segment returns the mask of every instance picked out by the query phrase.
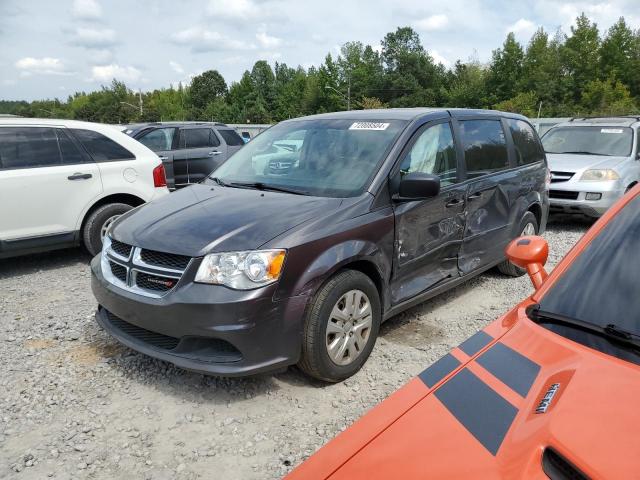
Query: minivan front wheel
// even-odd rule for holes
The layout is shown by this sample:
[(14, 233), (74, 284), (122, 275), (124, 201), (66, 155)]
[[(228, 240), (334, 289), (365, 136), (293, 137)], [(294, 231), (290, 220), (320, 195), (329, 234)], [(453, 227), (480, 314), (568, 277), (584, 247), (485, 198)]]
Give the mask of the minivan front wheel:
[[(533, 212), (527, 211), (520, 222), (519, 231), (519, 236), (524, 236), (537, 235), (539, 228), (537, 220)], [(500, 272), (506, 275), (514, 277), (519, 277), (525, 274), (526, 270), (516, 266), (507, 259), (500, 263), (497, 267)]]
[(327, 382), (338, 382), (351, 376), (359, 370), (368, 358), (374, 346), (379, 331), (381, 312), (379, 295), (376, 287), (369, 277), (358, 271), (347, 270), (339, 273), (329, 280), (316, 295), (309, 307), (305, 320), (301, 360), (298, 365), (304, 372), (313, 377)]

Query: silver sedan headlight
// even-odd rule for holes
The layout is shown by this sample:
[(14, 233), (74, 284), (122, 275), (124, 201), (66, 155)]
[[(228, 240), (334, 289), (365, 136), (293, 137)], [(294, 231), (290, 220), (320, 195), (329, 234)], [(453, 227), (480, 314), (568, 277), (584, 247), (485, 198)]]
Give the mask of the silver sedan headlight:
[(265, 250), (230, 252), (209, 254), (204, 257), (196, 273), (195, 282), (202, 283), (223, 285), (234, 289), (247, 290), (256, 288), (276, 282), (280, 278), (286, 254), (285, 250), (278, 249), (274, 250)]

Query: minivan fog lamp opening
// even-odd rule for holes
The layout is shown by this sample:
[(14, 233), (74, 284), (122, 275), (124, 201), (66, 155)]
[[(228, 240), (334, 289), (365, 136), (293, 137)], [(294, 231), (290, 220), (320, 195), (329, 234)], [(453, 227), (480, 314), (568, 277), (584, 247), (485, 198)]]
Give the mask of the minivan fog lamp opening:
[(218, 253), (206, 255), (203, 259), (196, 274), (195, 282), (222, 285), (235, 289), (244, 290), (253, 289), (270, 284), (278, 280), (282, 272), (286, 251), (278, 249), (279, 250), (262, 250)]

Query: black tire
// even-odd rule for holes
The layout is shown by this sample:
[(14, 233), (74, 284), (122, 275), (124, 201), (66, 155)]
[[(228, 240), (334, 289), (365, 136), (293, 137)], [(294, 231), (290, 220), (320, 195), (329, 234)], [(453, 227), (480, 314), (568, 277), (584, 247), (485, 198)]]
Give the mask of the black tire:
[[(360, 272), (352, 270), (345, 270), (332, 277), (317, 293), (308, 308), (305, 318), (303, 334), (301, 359), (298, 366), (302, 371), (313, 378), (332, 383), (339, 382), (355, 374), (366, 361), (374, 347), (379, 331), (381, 316), (381, 310), (379, 294), (376, 287), (369, 277)], [(354, 360), (348, 365), (338, 365), (331, 359), (327, 350), (327, 326), (332, 311), (343, 295), (352, 290), (359, 290), (367, 295), (371, 308), (372, 323), (366, 345)]]
[[(519, 277), (525, 274), (526, 270), (516, 266), (507, 259), (501, 263), (496, 267), (502, 274), (513, 277)], [(528, 224), (532, 224), (537, 235), (539, 228), (538, 222), (535, 216), (531, 211), (526, 212), (521, 221), (518, 231), (520, 237), (520, 232), (522, 232)]]
[(83, 239), (83, 243), (87, 251), (93, 256), (100, 252), (102, 248), (102, 229), (106, 222), (112, 219), (116, 216), (122, 215), (133, 208), (131, 205), (122, 203), (114, 203), (101, 206), (90, 213), (85, 222), (82, 233)]

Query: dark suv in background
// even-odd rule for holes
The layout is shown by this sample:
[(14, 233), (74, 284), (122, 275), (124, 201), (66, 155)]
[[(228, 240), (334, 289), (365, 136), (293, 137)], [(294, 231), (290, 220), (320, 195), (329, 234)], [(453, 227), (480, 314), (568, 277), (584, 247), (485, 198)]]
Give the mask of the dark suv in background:
[(222, 123), (212, 122), (155, 122), (150, 123), (126, 125), (123, 131), (157, 153), (165, 167), (167, 185), (171, 190), (183, 187), (201, 181), (213, 170), (245, 144), (244, 140), (234, 129)]
[[(363, 365), (374, 346), (381, 322), (412, 306), (449, 289), (495, 266), (510, 276), (524, 273), (506, 260), (504, 250), (509, 241), (523, 234), (543, 233), (549, 210), (547, 161), (537, 134), (525, 117), (495, 111), (428, 109), (390, 109), (332, 113), (285, 121), (261, 133), (202, 182), (140, 208), (114, 222), (101, 254), (92, 261), (92, 288), (99, 304), (96, 320), (124, 345), (191, 370), (220, 375), (245, 375), (298, 364), (309, 375), (327, 381), (339, 381), (352, 375)], [(288, 166), (274, 171), (274, 161)]]

